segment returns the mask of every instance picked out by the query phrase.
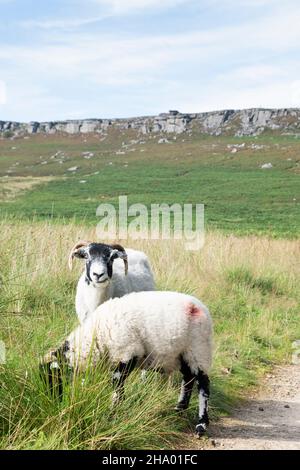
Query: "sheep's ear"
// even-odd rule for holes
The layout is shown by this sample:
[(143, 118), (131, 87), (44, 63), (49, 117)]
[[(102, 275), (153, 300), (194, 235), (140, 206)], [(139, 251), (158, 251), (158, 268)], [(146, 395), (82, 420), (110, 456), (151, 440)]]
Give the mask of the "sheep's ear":
[(110, 260), (112, 261), (117, 258), (119, 258), (123, 260), (124, 262), (125, 271), (125, 275), (127, 275), (128, 271), (128, 259), (127, 254), (124, 248), (120, 245), (111, 245), (111, 251)]
[(91, 243), (86, 241), (82, 241), (78, 243), (72, 248), (72, 249), (69, 255), (68, 266), (69, 264), (69, 269), (72, 270), (73, 265), (73, 261), (74, 257), (83, 259), (87, 257), (87, 253), (86, 248)]
[(74, 257), (82, 259), (87, 258), (87, 253), (86, 249), (82, 248), (77, 250), (73, 253), (73, 255)]

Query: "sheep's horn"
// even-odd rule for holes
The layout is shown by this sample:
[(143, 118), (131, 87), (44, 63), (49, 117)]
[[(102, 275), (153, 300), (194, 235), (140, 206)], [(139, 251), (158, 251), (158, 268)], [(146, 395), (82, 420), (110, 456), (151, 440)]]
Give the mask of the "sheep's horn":
[(122, 259), (123, 259), (125, 268), (125, 275), (127, 275), (128, 271), (128, 259), (127, 254), (125, 250), (121, 245), (117, 244), (112, 244), (114, 245), (110, 245), (111, 248), (115, 250), (117, 250), (123, 254), (118, 256)]
[(72, 270), (73, 264), (73, 260), (76, 253), (80, 248), (88, 246), (91, 242), (82, 240), (82, 241), (77, 242), (72, 249), (69, 256), (68, 263), (69, 269)]

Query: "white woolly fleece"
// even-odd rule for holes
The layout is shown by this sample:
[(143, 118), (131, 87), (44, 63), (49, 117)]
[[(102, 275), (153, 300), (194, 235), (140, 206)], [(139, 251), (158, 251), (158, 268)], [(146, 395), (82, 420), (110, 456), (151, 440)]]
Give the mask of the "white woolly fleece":
[(71, 367), (84, 368), (89, 360), (96, 363), (104, 352), (108, 351), (112, 363), (127, 362), (134, 357), (138, 358), (145, 368), (162, 367), (167, 373), (179, 368), (179, 357), (182, 355), (194, 374), (200, 370), (207, 374), (210, 368), (212, 359), (212, 321), (207, 307), (193, 296), (175, 292), (167, 292), (151, 291), (145, 292), (132, 293), (120, 298), (111, 299), (98, 307), (67, 339), (70, 350), (65, 354)]

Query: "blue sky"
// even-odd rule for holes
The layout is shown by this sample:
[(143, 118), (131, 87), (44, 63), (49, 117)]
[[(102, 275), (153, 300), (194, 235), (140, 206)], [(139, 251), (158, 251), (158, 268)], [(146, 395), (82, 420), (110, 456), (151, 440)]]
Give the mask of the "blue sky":
[(184, 112), (197, 112), (228, 108), (300, 106), (300, 2), (296, 0), (174, 0), (50, 0), (0, 0), (0, 119), (24, 121), (150, 115), (174, 109)]

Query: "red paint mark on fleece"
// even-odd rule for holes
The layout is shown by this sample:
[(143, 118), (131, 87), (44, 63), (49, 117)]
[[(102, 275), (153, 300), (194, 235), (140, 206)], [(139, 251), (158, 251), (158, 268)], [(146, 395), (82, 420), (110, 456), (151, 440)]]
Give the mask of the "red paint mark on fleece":
[(186, 314), (189, 316), (195, 318), (200, 316), (204, 313), (202, 309), (201, 308), (197, 306), (192, 303), (190, 303), (187, 305)]

